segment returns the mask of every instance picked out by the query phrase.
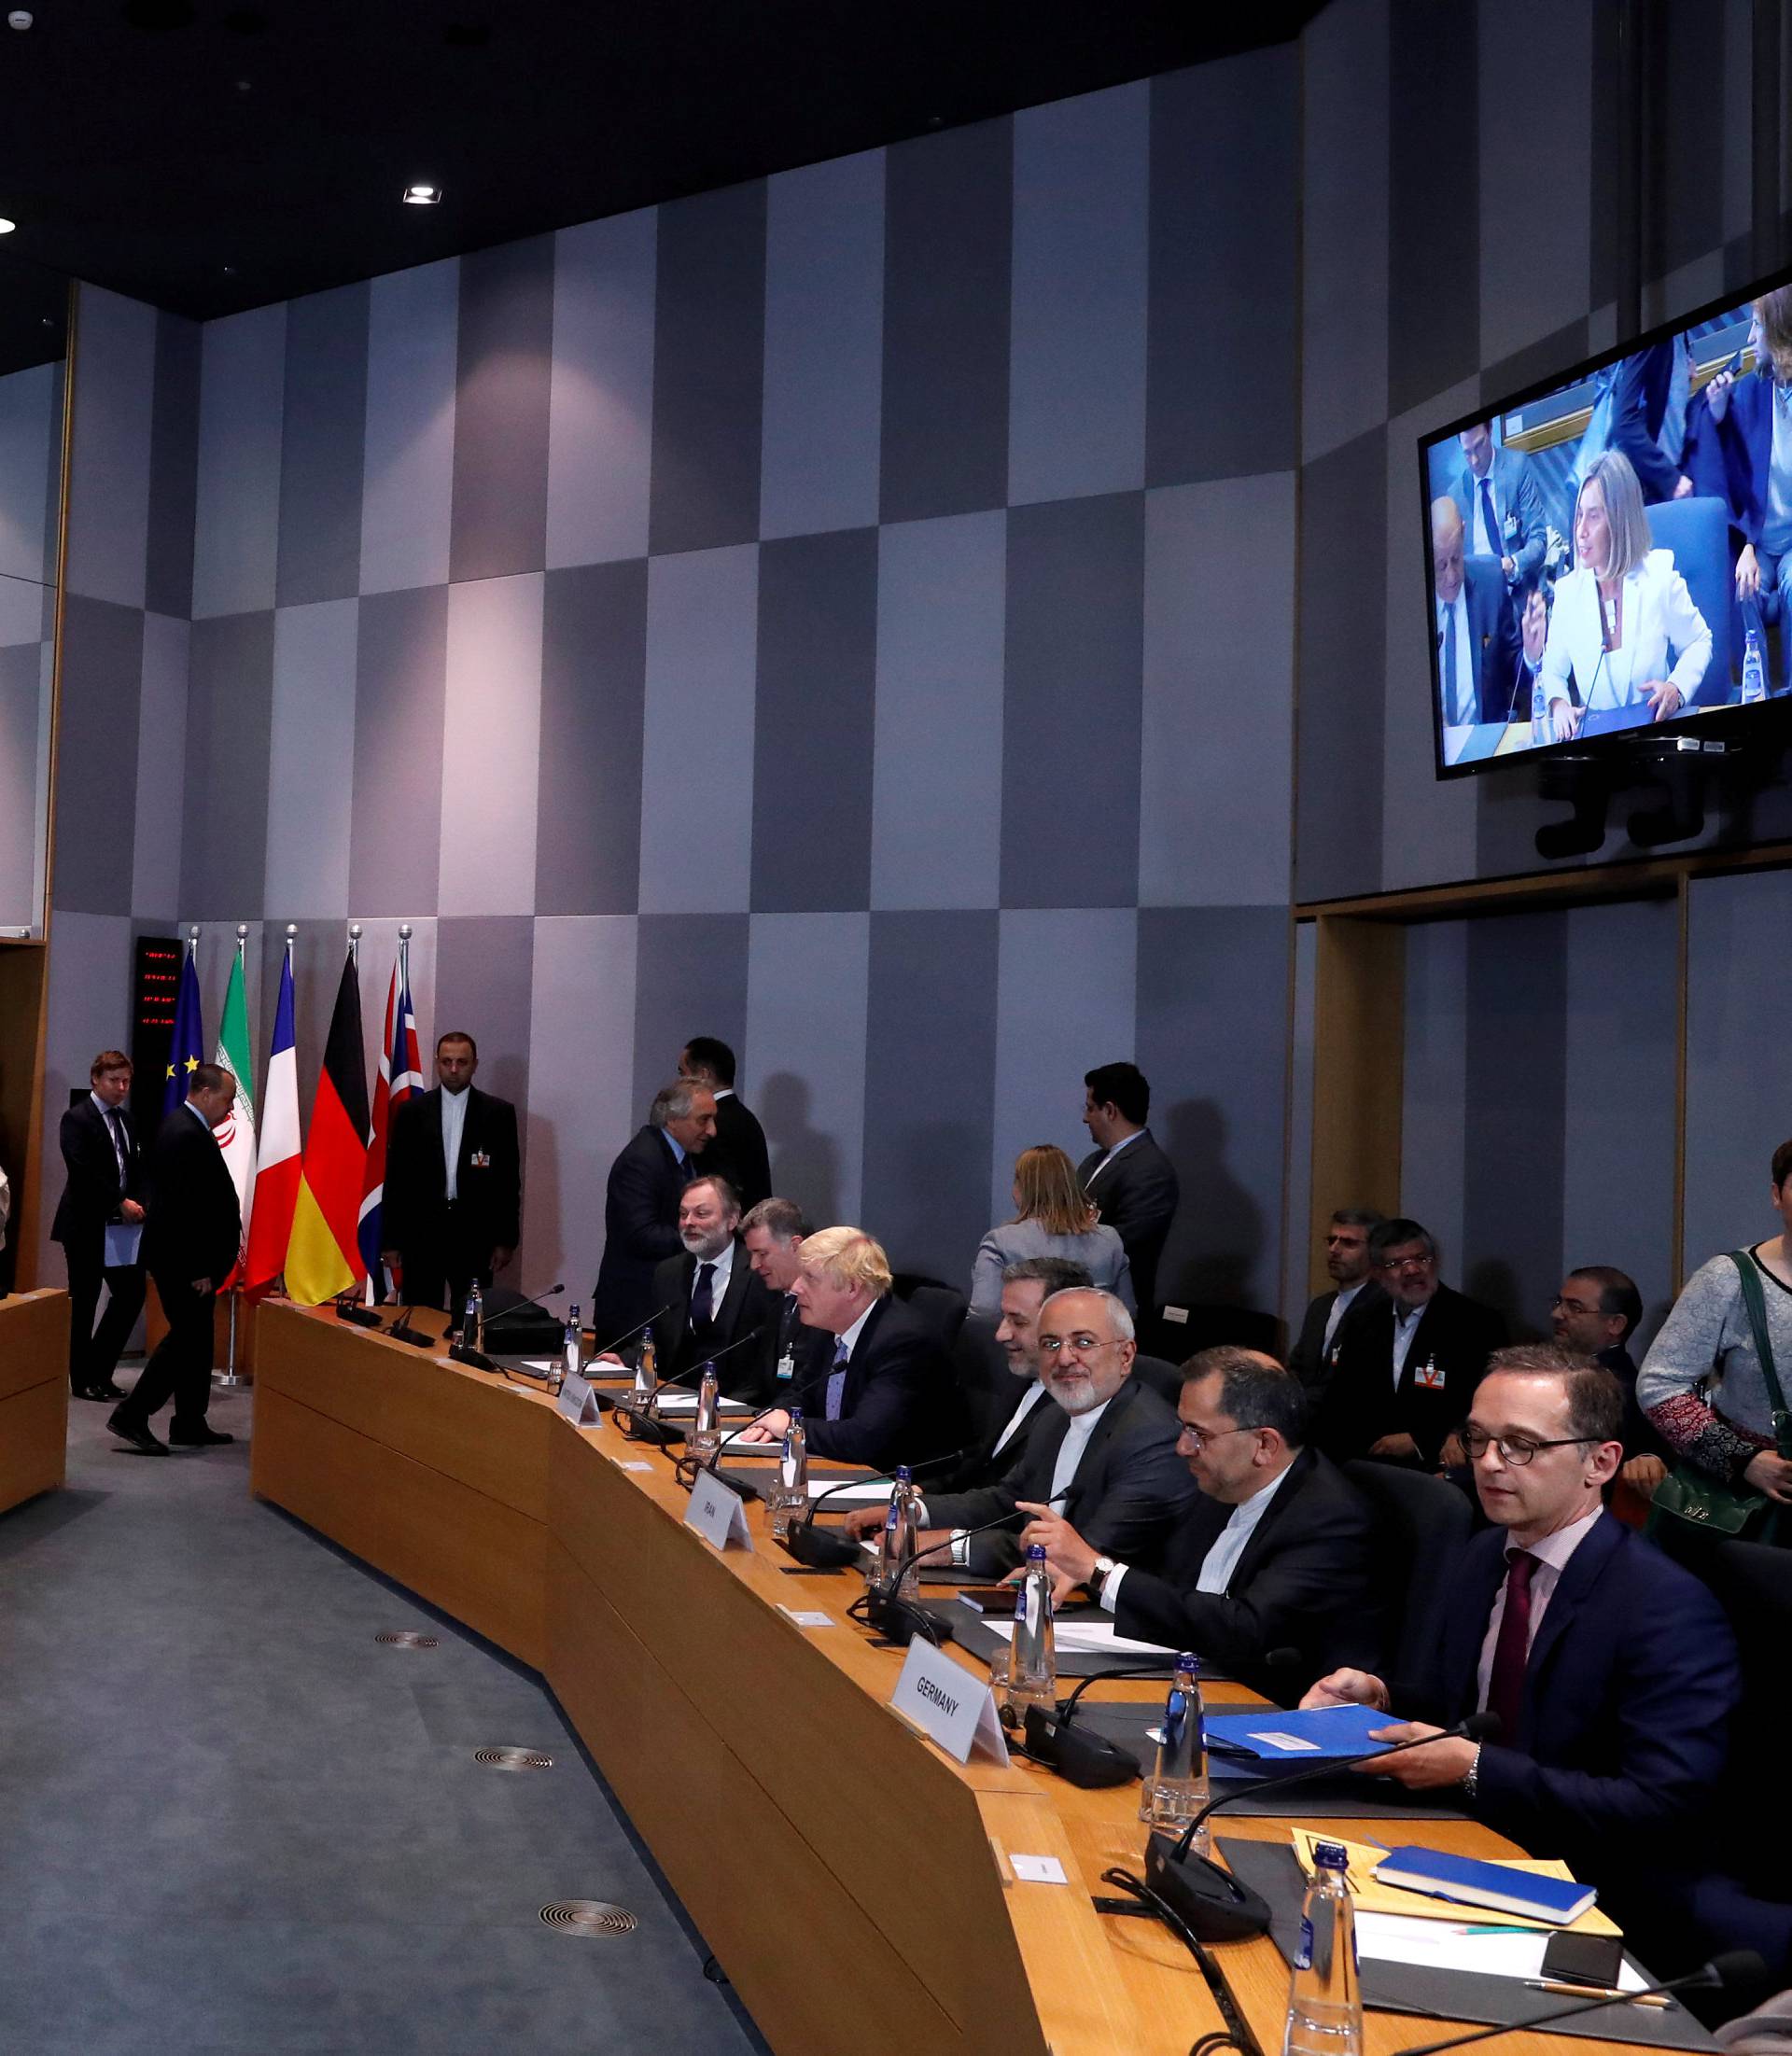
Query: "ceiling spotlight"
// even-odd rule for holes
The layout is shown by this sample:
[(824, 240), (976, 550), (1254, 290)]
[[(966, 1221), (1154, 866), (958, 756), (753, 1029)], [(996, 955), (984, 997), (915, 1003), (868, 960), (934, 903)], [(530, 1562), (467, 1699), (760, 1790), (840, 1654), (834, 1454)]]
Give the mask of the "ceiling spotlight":
[(0, 235), (14, 232), (17, 225), (12, 219), (0, 217)]
[(442, 196), (441, 189), (438, 185), (427, 182), (413, 182), (404, 189), (402, 198), (405, 204), (416, 206), (430, 206), (440, 203)]
[(8, 12), (7, 19), (8, 26), (15, 31), (22, 33), (30, 30), (34, 24), (34, 16), (28, 9), (17, 8)]

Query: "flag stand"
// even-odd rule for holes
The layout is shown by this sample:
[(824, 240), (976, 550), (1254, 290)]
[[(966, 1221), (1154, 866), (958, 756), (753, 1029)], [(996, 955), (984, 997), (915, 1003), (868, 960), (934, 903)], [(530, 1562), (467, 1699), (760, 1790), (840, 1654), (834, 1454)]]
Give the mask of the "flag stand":
[(238, 1314), (241, 1295), (240, 1289), (232, 1287), (229, 1293), (226, 1364), (221, 1370), (215, 1369), (213, 1375), (214, 1384), (222, 1389), (237, 1389), (246, 1386), (251, 1380), (237, 1371), (237, 1344)]

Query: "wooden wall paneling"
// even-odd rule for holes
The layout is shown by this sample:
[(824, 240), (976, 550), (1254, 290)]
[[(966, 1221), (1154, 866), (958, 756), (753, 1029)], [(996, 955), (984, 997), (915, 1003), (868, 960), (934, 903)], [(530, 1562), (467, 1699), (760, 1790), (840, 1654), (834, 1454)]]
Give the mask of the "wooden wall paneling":
[(1371, 1206), (1391, 1216), (1399, 1210), (1403, 1087), (1405, 929), (1396, 922), (1328, 915), (1318, 919), (1315, 979), (1312, 1172), (1309, 1238), (1310, 1291), (1327, 1289), (1322, 1239), (1332, 1210), (1338, 1206)]

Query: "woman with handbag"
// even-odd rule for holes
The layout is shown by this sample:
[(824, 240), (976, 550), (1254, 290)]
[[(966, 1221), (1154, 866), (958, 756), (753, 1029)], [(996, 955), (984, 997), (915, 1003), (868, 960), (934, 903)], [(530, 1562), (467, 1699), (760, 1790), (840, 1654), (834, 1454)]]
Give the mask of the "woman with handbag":
[(1772, 1203), (1782, 1221), (1781, 1235), (1708, 1261), (1689, 1280), (1645, 1358), (1637, 1384), (1637, 1402), (1676, 1455), (1673, 1466), (1654, 1495), (1648, 1532), (1669, 1545), (1702, 1533), (1715, 1540), (1739, 1536), (1792, 1547), (1792, 1419), (1784, 1397), (1782, 1365), (1792, 1378), (1792, 1140), (1776, 1149), (1771, 1162)]

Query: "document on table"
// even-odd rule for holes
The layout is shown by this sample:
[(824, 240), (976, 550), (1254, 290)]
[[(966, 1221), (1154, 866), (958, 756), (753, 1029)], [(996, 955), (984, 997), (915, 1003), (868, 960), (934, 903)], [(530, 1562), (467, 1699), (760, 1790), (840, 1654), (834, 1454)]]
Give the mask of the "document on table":
[[(1178, 1653), (1173, 1645), (1166, 1645), (1119, 1635), (1111, 1622), (1078, 1620), (1056, 1620), (1054, 1626), (1056, 1648), (1067, 1653), (1153, 1656)], [(985, 1616), (984, 1625), (1000, 1639), (1012, 1640), (1014, 1622)]]
[(831, 1504), (846, 1507), (887, 1503), (891, 1495), (892, 1487), (889, 1478), (865, 1481), (833, 1490), (826, 1479), (809, 1480), (808, 1492), (811, 1501), (816, 1500), (824, 1492), (831, 1492)]
[[(1359, 1954), (1365, 1958), (1524, 1980), (1541, 1979), (1544, 1952), (1554, 1930), (1510, 1927), (1491, 1930), (1477, 1924), (1359, 1910), (1355, 1923)], [(1618, 1990), (1643, 1991), (1645, 1981), (1628, 1958), (1619, 1972)]]
[[(663, 1392), (654, 1401), (655, 1408), (664, 1415), (694, 1414), (700, 1395), (693, 1392)], [(718, 1403), (722, 1415), (745, 1416), (753, 1411), (746, 1403), (722, 1396)]]

